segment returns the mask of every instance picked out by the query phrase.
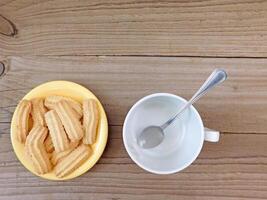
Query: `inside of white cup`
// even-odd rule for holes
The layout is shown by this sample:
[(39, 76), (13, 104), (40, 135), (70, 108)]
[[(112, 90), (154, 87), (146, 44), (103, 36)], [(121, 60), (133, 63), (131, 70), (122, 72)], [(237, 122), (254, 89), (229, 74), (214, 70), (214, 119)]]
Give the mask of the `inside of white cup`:
[(196, 110), (192, 107), (183, 113), (181, 117), (177, 120), (165, 130), (165, 137), (163, 142), (158, 146), (152, 149), (143, 149), (137, 145), (136, 140), (137, 137), (144, 128), (151, 125), (161, 125), (178, 111), (181, 106), (185, 104), (185, 100), (174, 95), (162, 93), (164, 94), (151, 95), (145, 98), (136, 103), (129, 112), (125, 121), (123, 133), (124, 141), (127, 151), (132, 159), (141, 167), (151, 172), (162, 174), (174, 173), (190, 165), (195, 159), (199, 153), (203, 143), (203, 125), (199, 115)]

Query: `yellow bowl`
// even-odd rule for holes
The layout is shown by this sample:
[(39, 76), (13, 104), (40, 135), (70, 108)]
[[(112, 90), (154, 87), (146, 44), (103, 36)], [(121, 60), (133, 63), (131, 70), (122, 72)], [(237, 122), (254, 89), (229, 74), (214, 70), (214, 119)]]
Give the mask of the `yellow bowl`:
[(93, 153), (88, 160), (77, 169), (73, 172), (64, 178), (60, 178), (56, 177), (53, 171), (49, 173), (42, 175), (37, 174), (34, 169), (33, 165), (32, 165), (30, 160), (25, 155), (24, 148), (24, 144), (18, 143), (15, 133), (15, 129), (14, 116), (17, 111), (17, 107), (14, 113), (11, 124), (11, 139), (14, 151), (17, 157), (24, 166), (31, 172), (36, 175), (46, 179), (53, 180), (66, 180), (74, 178), (79, 176), (83, 174), (88, 171), (92, 167), (93, 167), (98, 160), (101, 156), (103, 152), (107, 142), (108, 132), (108, 124), (106, 115), (102, 105), (101, 104), (94, 94), (84, 87), (78, 84), (72, 82), (66, 81), (51, 81), (53, 82), (48, 82), (38, 86), (32, 90), (26, 95), (22, 98), (28, 100), (39, 97), (43, 98), (47, 96), (54, 95), (60, 95), (73, 98), (81, 103), (84, 98), (91, 98), (95, 99), (98, 103), (100, 110), (100, 118), (96, 143), (92, 145)]

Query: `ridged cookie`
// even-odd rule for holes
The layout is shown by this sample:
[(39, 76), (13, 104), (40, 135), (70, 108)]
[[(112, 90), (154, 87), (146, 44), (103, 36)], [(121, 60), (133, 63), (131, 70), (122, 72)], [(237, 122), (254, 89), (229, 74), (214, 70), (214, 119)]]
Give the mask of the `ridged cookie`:
[(83, 113), (82, 110), (82, 105), (78, 102), (68, 97), (61, 96), (57, 96), (55, 95), (53, 96), (49, 96), (45, 98), (45, 106), (50, 109), (54, 109), (55, 105), (60, 101), (63, 100), (67, 101), (70, 106), (75, 110), (75, 113), (76, 117), (80, 119), (81, 118)]
[(29, 134), (29, 135), (26, 140), (25, 146), (26, 152), (29, 156), (33, 164), (35, 169), (38, 174), (43, 174), (48, 172), (51, 171), (52, 167), (51, 163), (49, 159), (49, 156), (45, 150), (44, 143), (48, 131), (46, 127), (42, 127), (42, 126), (37, 125), (32, 128), (32, 129)]
[(63, 100), (61, 101), (59, 101), (54, 108), (56, 111), (63, 125), (68, 136), (71, 141), (76, 141), (80, 140), (83, 136), (84, 134), (81, 123), (78, 118), (75, 117), (75, 115), (74, 111), (67, 102), (68, 101)]
[(22, 143), (24, 143), (28, 134), (29, 130), (29, 126), (28, 126), (30, 114), (32, 107), (31, 102), (27, 100), (22, 100), (18, 105), (17, 111), (15, 117), (14, 115), (15, 119), (16, 133), (18, 141)]
[(66, 150), (70, 148), (69, 142), (67, 136), (60, 119), (56, 111), (55, 110), (51, 110), (45, 114), (45, 119), (48, 127), (53, 144), (54, 147), (56, 152), (61, 152)]
[(30, 132), (26, 140), (25, 145), (26, 146), (39, 142), (40, 143), (44, 143), (45, 138), (46, 138), (48, 133), (48, 129), (47, 128), (40, 125), (36, 125), (38, 126), (34, 126)]
[(47, 110), (44, 105), (44, 100), (41, 98), (36, 98), (31, 100), (32, 104), (32, 109), (31, 113), (33, 121), (33, 122), (34, 127), (35, 125), (39, 125), (46, 126), (46, 123), (44, 118), (44, 114), (45, 114)]
[(94, 99), (85, 99), (83, 102), (83, 127), (85, 131), (85, 133), (83, 139), (83, 143), (86, 144), (91, 144), (95, 143), (97, 134), (97, 128), (99, 120), (99, 111), (97, 103)]
[(61, 152), (58, 153), (54, 151), (52, 154), (51, 159), (50, 159), (52, 164), (55, 165), (62, 159), (68, 155), (70, 153), (78, 146), (79, 142), (71, 142), (70, 144), (70, 148), (68, 150)]
[(75, 149), (69, 154), (61, 160), (58, 163), (55, 167), (55, 173), (57, 177), (63, 177), (69, 174), (79, 167), (88, 159), (92, 152), (92, 151), (88, 145), (86, 145), (82, 144)]

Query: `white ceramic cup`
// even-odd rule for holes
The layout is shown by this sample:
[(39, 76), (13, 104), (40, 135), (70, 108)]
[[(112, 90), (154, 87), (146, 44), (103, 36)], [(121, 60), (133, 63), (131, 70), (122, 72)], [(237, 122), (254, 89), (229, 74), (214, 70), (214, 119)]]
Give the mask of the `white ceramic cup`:
[(150, 149), (144, 149), (138, 146), (136, 138), (145, 127), (152, 125), (161, 125), (177, 113), (180, 107), (186, 103), (186, 100), (176, 95), (165, 93), (157, 93), (155, 94), (149, 95), (139, 100), (129, 111), (124, 122), (123, 131), (123, 141), (126, 149), (132, 160), (140, 167), (150, 172), (158, 174), (169, 174), (178, 172), (189, 166), (198, 156), (202, 148), (204, 141), (217, 142), (219, 141), (219, 132), (210, 129), (204, 128), (202, 120), (196, 109), (192, 106), (182, 114), (182, 116), (165, 129), (165, 137), (162, 143), (157, 147)]

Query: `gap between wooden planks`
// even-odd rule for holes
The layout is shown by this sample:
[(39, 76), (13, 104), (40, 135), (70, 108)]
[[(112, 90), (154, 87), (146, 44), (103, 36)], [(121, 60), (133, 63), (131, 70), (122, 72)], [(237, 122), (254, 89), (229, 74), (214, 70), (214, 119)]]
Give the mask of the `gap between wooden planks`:
[(267, 2), (260, 0), (222, 0), (204, 1), (200, 0), (192, 1), (170, 1), (160, 0), (152, 1), (142, 0), (138, 1), (126, 0), (100, 1), (96, 0), (84, 1), (74, 0), (40, 1), (26, 0), (2, 0), (0, 4), (0, 55), (141, 55), (208, 56), (251, 57), (267, 57), (267, 13)]

